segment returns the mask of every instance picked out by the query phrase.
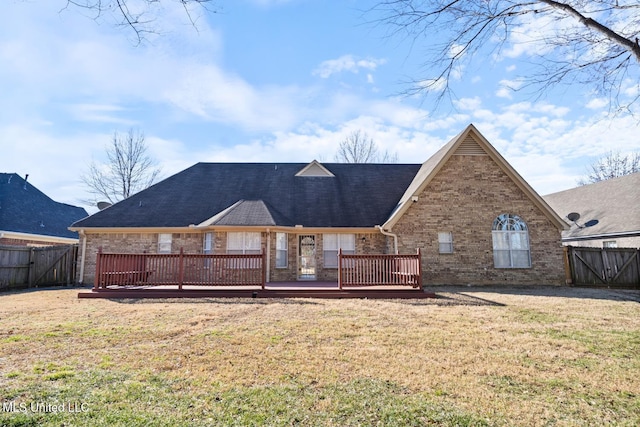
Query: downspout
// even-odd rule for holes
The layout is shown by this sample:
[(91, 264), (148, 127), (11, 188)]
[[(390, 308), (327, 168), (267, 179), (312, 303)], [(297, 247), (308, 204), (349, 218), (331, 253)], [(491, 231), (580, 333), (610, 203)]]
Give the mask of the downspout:
[(394, 254), (398, 255), (398, 236), (395, 234), (385, 230), (380, 225), (376, 225), (376, 226), (382, 234), (388, 236), (393, 237), (394, 241)]
[(80, 271), (79, 284), (83, 284), (83, 283), (85, 264), (86, 247), (87, 239), (84, 230), (80, 230), (79, 233), (80, 238), (81, 237), (82, 241), (81, 258), (82, 260), (80, 266)]

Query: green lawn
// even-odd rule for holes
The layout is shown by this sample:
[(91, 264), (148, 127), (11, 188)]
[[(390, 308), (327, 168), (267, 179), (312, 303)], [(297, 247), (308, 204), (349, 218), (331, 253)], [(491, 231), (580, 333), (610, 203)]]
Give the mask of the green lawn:
[(77, 299), (77, 289), (0, 293), (0, 395), (2, 399), (0, 426), (81, 425), (102, 426), (281, 425), (332, 426), (388, 425), (501, 426), (548, 426), (640, 425), (640, 292), (566, 288), (519, 288), (507, 291), (491, 288), (436, 288), (439, 298), (432, 300), (326, 300), (300, 299), (109, 300)]

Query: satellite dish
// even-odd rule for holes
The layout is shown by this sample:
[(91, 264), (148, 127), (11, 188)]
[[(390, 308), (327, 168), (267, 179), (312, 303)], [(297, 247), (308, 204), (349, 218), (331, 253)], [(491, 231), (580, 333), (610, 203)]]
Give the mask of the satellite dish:
[(103, 210), (111, 206), (112, 204), (108, 202), (100, 201), (101, 202), (97, 202), (97, 206), (99, 210)]
[(594, 219), (587, 221), (584, 225), (584, 227), (591, 227), (597, 225), (599, 222), (599, 220), (595, 219)]
[(575, 212), (572, 212), (567, 215), (567, 217), (568, 219), (573, 222), (578, 221), (576, 220), (580, 219), (580, 214)]

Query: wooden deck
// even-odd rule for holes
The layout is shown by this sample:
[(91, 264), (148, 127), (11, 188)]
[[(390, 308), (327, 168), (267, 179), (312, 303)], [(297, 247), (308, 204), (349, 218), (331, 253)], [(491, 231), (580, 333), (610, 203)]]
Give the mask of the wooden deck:
[(297, 298), (325, 298), (329, 299), (346, 298), (375, 299), (405, 299), (436, 298), (435, 293), (426, 292), (421, 289), (409, 289), (405, 286), (353, 287), (340, 289), (337, 282), (275, 282), (266, 284), (264, 288), (257, 286), (210, 287), (202, 286), (184, 286), (180, 289), (167, 286), (151, 286), (123, 287), (115, 286), (82, 291), (78, 293), (78, 298), (136, 299), (141, 298)]

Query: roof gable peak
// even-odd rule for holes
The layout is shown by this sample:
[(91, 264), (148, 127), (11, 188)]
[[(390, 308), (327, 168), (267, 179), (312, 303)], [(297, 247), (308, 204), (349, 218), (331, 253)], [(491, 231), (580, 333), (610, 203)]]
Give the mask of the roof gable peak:
[(481, 146), (476, 137), (474, 137), (475, 132), (472, 132), (470, 127), (469, 130), (464, 137), (459, 140), (457, 147), (453, 153), (453, 155), (459, 155), (482, 156), (487, 156), (488, 154), (486, 150)]
[(334, 177), (336, 176), (320, 163), (315, 159), (308, 164), (302, 169), (295, 174), (296, 177)]
[(420, 194), (433, 178), (449, 160), (453, 156), (461, 155), (482, 156), (489, 156), (496, 164), (529, 198), (559, 229), (564, 229), (567, 225), (557, 214), (514, 169), (476, 128), (473, 124), (469, 124), (465, 129), (454, 137), (423, 164), (410, 185), (400, 200), (396, 208), (383, 226), (384, 229), (390, 230), (409, 207), (414, 199)]

